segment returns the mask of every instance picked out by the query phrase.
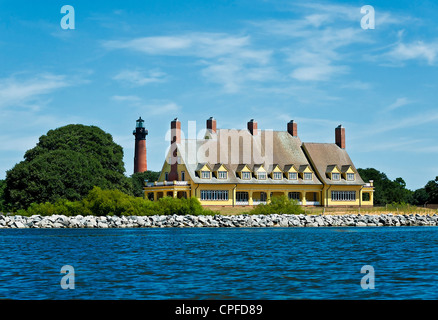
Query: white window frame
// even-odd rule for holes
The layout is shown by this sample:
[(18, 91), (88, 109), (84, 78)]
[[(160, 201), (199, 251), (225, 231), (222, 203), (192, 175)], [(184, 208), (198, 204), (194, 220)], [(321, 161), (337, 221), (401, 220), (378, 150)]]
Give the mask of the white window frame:
[(332, 180), (335, 181), (339, 181), (340, 179), (340, 173), (332, 173)]
[(273, 179), (276, 180), (281, 180), (282, 178), (282, 172), (273, 172)]
[(265, 180), (267, 179), (267, 175), (266, 172), (258, 172), (257, 175), (257, 179), (260, 180)]
[(355, 181), (355, 174), (353, 173), (347, 173), (346, 175), (347, 181)]
[(332, 201), (356, 201), (356, 191), (331, 191)]
[[(303, 175), (303, 180), (312, 180), (313, 178), (313, 174), (310, 172), (304, 172)], [(310, 179), (309, 177), (310, 174)]]
[(228, 190), (201, 190), (201, 200), (204, 201), (228, 201), (229, 199), (229, 195)]
[(251, 172), (241, 172), (242, 180), (250, 180), (251, 178)]
[[(298, 173), (296, 172), (289, 172), (288, 175), (288, 179), (291, 180), (298, 180)], [(293, 175), (295, 178), (290, 177)]]
[(218, 171), (218, 179), (227, 179), (228, 173), (227, 171)]
[(211, 172), (207, 170), (201, 170), (201, 178), (204, 179), (210, 179), (211, 177)]

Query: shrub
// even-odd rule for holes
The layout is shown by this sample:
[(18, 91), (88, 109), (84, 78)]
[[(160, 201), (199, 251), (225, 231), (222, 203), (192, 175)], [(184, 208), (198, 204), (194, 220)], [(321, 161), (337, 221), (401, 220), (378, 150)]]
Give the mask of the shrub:
[(251, 210), (248, 214), (262, 214), (266, 215), (271, 214), (301, 214), (305, 212), (299, 204), (297, 200), (290, 199), (283, 195), (281, 196), (273, 197), (268, 204), (260, 204)]
[(94, 187), (83, 200), (77, 201), (70, 201), (63, 199), (58, 200), (54, 203), (46, 202), (38, 204), (33, 202), (26, 210), (17, 210), (18, 214), (27, 216), (36, 215), (48, 216), (49, 215), (64, 215), (68, 216), (83, 215), (108, 216), (106, 215), (126, 216), (133, 215), (137, 216), (152, 215), (189, 215), (210, 215), (215, 214), (213, 211), (203, 208), (198, 199), (194, 198), (184, 199), (175, 199), (171, 197), (166, 197), (162, 198), (157, 201), (152, 201), (138, 197), (134, 197), (126, 194), (118, 190), (103, 190), (98, 187)]

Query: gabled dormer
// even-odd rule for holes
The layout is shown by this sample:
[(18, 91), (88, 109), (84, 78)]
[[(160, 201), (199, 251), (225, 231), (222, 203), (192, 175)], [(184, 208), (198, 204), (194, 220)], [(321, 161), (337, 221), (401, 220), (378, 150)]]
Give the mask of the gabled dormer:
[(298, 173), (299, 175), (298, 169), (295, 165), (291, 164), (284, 166), (284, 173), (286, 174), (286, 178), (291, 181), (298, 180)]
[(252, 177), (252, 171), (250, 167), (246, 164), (240, 164), (237, 166), (236, 173), (237, 175), (240, 179), (245, 180), (250, 180)]
[(278, 164), (274, 164), (273, 163), (272, 168), (270, 171), (270, 175), (271, 179), (276, 180), (282, 180), (283, 178), (283, 171)]
[(199, 163), (196, 169), (196, 172), (198, 176), (202, 179), (211, 179), (213, 169), (211, 167), (208, 163)]
[(219, 180), (224, 180), (228, 179), (229, 171), (229, 170), (224, 164), (220, 163), (217, 163), (213, 168), (213, 173), (215, 177)]
[(253, 172), (255, 176), (258, 180), (267, 180), (267, 173), (266, 169), (265, 169), (263, 164), (256, 164), (255, 166), (254, 164)]
[(298, 169), (298, 171), (302, 180), (307, 181), (312, 181), (313, 179), (313, 171), (310, 166), (311, 165), (306, 164), (304, 165), (300, 165)]
[(355, 181), (356, 179), (356, 173), (351, 165), (345, 165), (341, 167), (341, 171), (343, 178), (347, 181)]
[(340, 181), (341, 179), (341, 172), (340, 168), (336, 165), (328, 165), (326, 170), (326, 174), (329, 179), (333, 181)]

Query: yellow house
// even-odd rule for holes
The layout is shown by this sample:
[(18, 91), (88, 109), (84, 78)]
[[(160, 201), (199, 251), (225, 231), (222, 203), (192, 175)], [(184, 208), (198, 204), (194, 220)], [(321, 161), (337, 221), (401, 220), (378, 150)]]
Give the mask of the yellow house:
[(288, 123), (286, 131), (258, 130), (255, 120), (248, 121), (248, 129), (240, 130), (216, 129), (216, 121), (212, 117), (208, 121), (204, 139), (181, 139), (181, 126), (177, 118), (171, 122), (171, 147), (162, 168), (160, 176), (157, 182), (147, 184), (144, 195), (153, 201), (165, 196), (178, 197), (197, 197), (203, 206), (235, 206), (246, 205), (250, 206), (269, 202), (271, 197), (284, 195), (291, 199), (296, 199), (302, 206), (373, 206), (373, 185), (364, 183), (350, 159), (345, 149), (345, 136), (337, 137), (340, 128), (336, 128), (336, 140), (340, 139), (340, 143), (302, 143), (297, 134), (297, 124), (292, 121)]

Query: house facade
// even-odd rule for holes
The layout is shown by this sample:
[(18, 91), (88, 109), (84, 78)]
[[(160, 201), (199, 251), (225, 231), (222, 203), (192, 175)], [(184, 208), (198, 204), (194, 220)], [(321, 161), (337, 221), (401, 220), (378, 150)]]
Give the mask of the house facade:
[(293, 121), (287, 122), (286, 131), (259, 130), (256, 121), (250, 119), (245, 130), (225, 129), (217, 129), (216, 119), (210, 118), (207, 123), (203, 138), (181, 139), (181, 124), (177, 118), (171, 122), (171, 144), (158, 181), (153, 183), (147, 183), (144, 196), (154, 201), (164, 196), (179, 197), (197, 197), (203, 206), (250, 206), (269, 202), (272, 197), (283, 195), (296, 200), (303, 206), (349, 206), (356, 207), (373, 206), (373, 182), (364, 183), (345, 149), (345, 129), (341, 126), (335, 129), (335, 143), (303, 143), (297, 135), (297, 123)]

